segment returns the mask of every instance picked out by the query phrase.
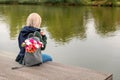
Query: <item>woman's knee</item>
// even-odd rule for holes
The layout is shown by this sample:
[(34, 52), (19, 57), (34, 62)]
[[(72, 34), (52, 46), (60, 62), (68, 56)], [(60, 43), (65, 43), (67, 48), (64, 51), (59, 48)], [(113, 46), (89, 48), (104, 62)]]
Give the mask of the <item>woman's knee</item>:
[(42, 59), (43, 63), (48, 61), (52, 61), (52, 57), (50, 55), (46, 54), (43, 53), (42, 55)]

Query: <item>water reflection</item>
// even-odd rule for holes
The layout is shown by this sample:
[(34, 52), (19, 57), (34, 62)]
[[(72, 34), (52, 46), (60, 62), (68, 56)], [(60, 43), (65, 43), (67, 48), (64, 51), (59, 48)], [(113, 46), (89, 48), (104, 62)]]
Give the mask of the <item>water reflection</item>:
[(29, 13), (33, 12), (37, 12), (42, 16), (43, 20), (42, 26), (45, 27), (47, 26), (47, 30), (49, 31), (51, 38), (53, 38), (55, 41), (65, 43), (63, 42), (68, 42), (72, 37), (76, 37), (80, 39), (82, 39), (86, 38), (86, 28), (85, 26), (87, 22), (88, 18), (93, 17), (95, 22), (97, 33), (102, 36), (106, 36), (108, 33), (116, 31), (118, 28), (116, 30), (116, 26), (119, 25), (120, 25), (120, 18), (119, 14), (120, 10), (119, 8), (94, 8), (96, 7), (91, 8), (85, 7), (86, 8), (78, 7), (74, 8), (70, 7), (57, 7), (59, 8), (54, 7), (36, 6), (26, 6), (10, 5), (12, 6), (7, 5), (3, 5), (1, 6), (0, 7), (1, 13), (0, 15), (2, 16), (1, 18), (2, 20), (2, 17), (6, 19), (6, 22), (10, 25), (9, 29), (10, 33), (10, 37), (11, 39), (15, 39), (16, 35), (25, 23), (26, 17), (27, 17)]
[(1, 12), (2, 10), (1, 15), (7, 18), (6, 19), (6, 20), (10, 26), (10, 35), (11, 39), (13, 39), (17, 36), (16, 35), (19, 31), (23, 25), (24, 24), (25, 24), (26, 17), (29, 13), (33, 12), (37, 12), (42, 16), (43, 20), (43, 24), (41, 25), (46, 26), (47, 26), (48, 30), (50, 33), (52, 38), (59, 42), (65, 42), (69, 41), (72, 37), (76, 36), (81, 39), (85, 38), (85, 28), (83, 24), (83, 20), (84, 20), (83, 18), (84, 12), (82, 8), (81, 9), (77, 8), (76, 9), (64, 7), (54, 8), (56, 7), (51, 8), (53, 7), (48, 8), (50, 7), (44, 7), (38, 6), (37, 9), (34, 5), (31, 10), (30, 6), (0, 6)]
[(120, 25), (120, 18), (119, 14), (120, 10), (119, 8), (113, 8), (109, 7), (103, 8), (104, 7), (100, 7), (98, 8), (92, 8), (92, 11), (91, 11), (95, 20), (96, 28), (98, 34), (102, 36), (106, 36), (108, 33), (113, 32), (117, 30), (118, 30), (117, 26)]
[[(11, 51), (15, 53), (18, 53), (17, 37), (20, 30), (25, 23), (26, 19), (26, 18), (31, 12), (35, 12), (39, 13), (42, 17), (43, 21), (42, 22), (42, 27), (47, 29), (45, 29), (48, 34), (48, 44), (45, 52), (52, 54), (54, 58), (54, 60), (60, 62), (68, 64), (84, 66), (87, 67), (102, 71), (111, 72), (115, 74), (115, 76), (116, 80), (119, 80), (119, 75), (117, 74), (120, 74), (119, 70), (120, 64), (116, 64), (120, 62), (120, 49), (119, 51), (120, 45), (119, 36), (115, 36), (119, 34), (120, 34), (120, 18), (119, 14), (120, 12), (120, 8), (99, 7), (62, 7), (42, 6), (26, 5), (28, 6), (22, 5), (0, 5), (0, 27), (1, 25), (0, 34), (1, 38), (2, 36), (0, 43), (0, 50)], [(58, 45), (57, 47), (56, 45), (56, 41)], [(60, 46), (59, 44), (63, 44), (61, 45)], [(11, 47), (7, 46), (10, 45)]]
[(84, 18), (83, 20), (84, 11), (83, 10), (85, 9), (80, 8), (82, 9), (76, 8), (77, 9), (70, 8), (66, 8), (62, 7), (64, 8), (59, 8), (47, 9), (50, 10), (46, 13), (49, 13), (47, 23), (46, 25), (48, 25), (48, 30), (51, 34), (52, 38), (56, 39), (54, 40), (60, 42), (65, 42), (69, 41), (72, 37), (76, 37), (82, 39), (86, 37), (85, 32), (85, 28), (83, 24), (84, 22), (83, 23)]

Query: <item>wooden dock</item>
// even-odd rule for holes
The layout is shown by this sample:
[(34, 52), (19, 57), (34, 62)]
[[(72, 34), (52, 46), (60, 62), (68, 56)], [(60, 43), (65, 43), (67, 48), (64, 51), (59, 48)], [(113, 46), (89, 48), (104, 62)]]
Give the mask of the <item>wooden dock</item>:
[(70, 66), (59, 63), (53, 62), (48, 62), (36, 67), (25, 67), (18, 69), (12, 70), (11, 68), (15, 66), (20, 66), (19, 64), (14, 61), (15, 56), (13, 57), (12, 55), (1, 52), (0, 53), (0, 80), (112, 80), (112, 74), (107, 74), (103, 73), (88, 69), (80, 67)]

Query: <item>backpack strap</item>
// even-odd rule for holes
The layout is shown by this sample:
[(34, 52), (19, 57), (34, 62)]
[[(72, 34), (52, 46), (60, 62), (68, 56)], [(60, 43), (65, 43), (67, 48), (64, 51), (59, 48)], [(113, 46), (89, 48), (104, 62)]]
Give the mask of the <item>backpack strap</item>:
[(39, 38), (41, 42), (43, 42), (42, 37), (40, 34), (40, 32), (36, 31), (35, 31), (33, 35), (34, 37), (38, 37)]
[(34, 34), (33, 33), (29, 33), (28, 36), (28, 38), (34, 37)]
[(13, 70), (18, 69), (25, 67), (25, 65), (23, 65), (21, 66), (14, 67), (10, 68)]

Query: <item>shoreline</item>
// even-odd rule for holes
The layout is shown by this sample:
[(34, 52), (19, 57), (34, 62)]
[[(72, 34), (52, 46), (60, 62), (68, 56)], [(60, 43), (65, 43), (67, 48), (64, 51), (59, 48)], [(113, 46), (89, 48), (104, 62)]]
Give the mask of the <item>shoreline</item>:
[(0, 5), (4, 4), (5, 6), (5, 4), (8, 5), (38, 5), (51, 6), (92, 6), (105, 7), (120, 7), (120, 2), (116, 2), (114, 3), (110, 2), (106, 2), (94, 1), (87, 3), (77, 3), (71, 2), (73, 3), (67, 2), (27, 2), (13, 1), (0, 1)]

